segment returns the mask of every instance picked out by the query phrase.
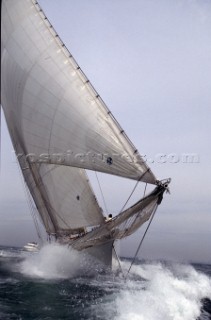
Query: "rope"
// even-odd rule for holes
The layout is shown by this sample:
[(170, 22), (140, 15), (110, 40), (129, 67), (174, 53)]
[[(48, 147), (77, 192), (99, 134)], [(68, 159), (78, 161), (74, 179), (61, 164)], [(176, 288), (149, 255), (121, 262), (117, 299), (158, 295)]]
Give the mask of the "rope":
[[(143, 173), (137, 181), (134, 187), (131, 192), (131, 193), (128, 198), (124, 205), (123, 206), (119, 213), (121, 213), (124, 209), (130, 199), (134, 192), (137, 187), (138, 184), (144, 176), (149, 170), (148, 168), (144, 173), (144, 175)], [(144, 193), (146, 191), (146, 187), (145, 185), (145, 189)]]
[(106, 212), (107, 216), (108, 215), (108, 211), (106, 203), (102, 189), (100, 183), (96, 170), (95, 173), (98, 184), (100, 190), (104, 205)]
[(137, 187), (137, 186), (139, 182), (139, 180), (138, 180), (135, 185), (132, 191), (131, 192), (131, 193), (128, 198), (127, 200), (121, 209), (119, 213), (121, 213), (124, 209), (130, 199), (134, 192)]
[[(144, 190), (143, 197), (144, 199), (146, 192), (147, 184), (146, 182)], [(135, 219), (131, 225), (134, 224), (135, 224), (135, 223), (138, 218), (140, 214), (137, 214), (136, 218)], [(124, 225), (126, 229), (126, 226), (129, 220), (128, 220), (126, 221), (125, 221)], [(125, 229), (124, 236), (127, 232), (127, 230)]]
[(145, 187), (143, 197), (145, 197), (147, 185), (147, 184), (146, 182)]
[(152, 221), (154, 217), (157, 207), (157, 204), (154, 209), (149, 222), (146, 229), (144, 234), (140, 242), (135, 254), (130, 266), (127, 273), (125, 277), (125, 281), (126, 280), (129, 273), (134, 263), (140, 249), (146, 235)]

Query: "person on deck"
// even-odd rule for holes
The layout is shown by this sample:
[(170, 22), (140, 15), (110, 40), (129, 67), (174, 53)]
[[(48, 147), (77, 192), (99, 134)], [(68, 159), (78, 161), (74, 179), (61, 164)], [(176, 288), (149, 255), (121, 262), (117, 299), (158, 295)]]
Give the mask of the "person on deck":
[(108, 217), (105, 218), (105, 222), (113, 221), (112, 220), (112, 214), (109, 214)]

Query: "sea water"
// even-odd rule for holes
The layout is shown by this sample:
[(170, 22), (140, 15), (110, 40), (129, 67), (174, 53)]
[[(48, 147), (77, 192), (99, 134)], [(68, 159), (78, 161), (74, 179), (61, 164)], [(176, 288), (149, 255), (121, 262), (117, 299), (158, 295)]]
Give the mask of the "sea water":
[[(84, 265), (79, 253), (57, 245), (46, 245), (37, 253), (24, 252), (19, 248), (0, 247), (0, 320), (28, 320), (33, 319), (48, 320), (53, 319), (57, 320), (61, 319), (80, 320), (84, 319), (147, 320), (178, 320), (211, 319), (211, 265), (200, 264), (193, 265), (156, 261), (139, 261), (134, 264), (126, 281), (122, 273), (102, 275), (96, 274), (95, 264)], [(124, 260), (120, 262), (125, 275), (130, 265), (130, 260)]]

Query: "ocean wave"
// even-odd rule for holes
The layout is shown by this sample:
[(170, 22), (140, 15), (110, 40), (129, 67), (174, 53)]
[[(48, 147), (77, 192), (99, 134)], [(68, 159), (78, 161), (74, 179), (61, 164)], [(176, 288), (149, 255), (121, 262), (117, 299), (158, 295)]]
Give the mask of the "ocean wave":
[[(2, 297), (6, 297), (2, 304), (7, 310), (8, 315), (15, 311), (13, 301), (18, 301), (16, 311), (18, 315), (24, 319), (21, 307), (23, 303), (30, 313), (36, 312), (37, 317), (47, 316), (52, 319), (58, 319), (58, 315), (75, 319), (81, 318), (86, 319), (143, 320), (206, 320), (210, 318), (211, 290), (210, 266), (194, 266), (186, 264), (147, 261), (135, 262), (126, 281), (125, 276), (130, 265), (130, 260), (121, 261), (122, 268), (124, 274), (114, 274), (97, 275), (93, 261), (87, 261), (83, 255), (66, 247), (53, 244), (44, 246), (37, 254), (24, 254), (19, 250), (16, 255), (4, 254), (5, 258), (2, 258), (0, 285)], [(37, 309), (32, 311), (31, 306), (35, 298), (37, 302)], [(94, 277), (90, 277), (90, 268)], [(28, 294), (29, 289), (32, 294)], [(40, 297), (45, 297), (41, 301)]]
[[(192, 265), (170, 264), (155, 263), (151, 262), (138, 265), (135, 265), (132, 270), (132, 274), (146, 279), (145, 288), (144, 290), (140, 290), (134, 281), (128, 281), (128, 289), (121, 291), (116, 299), (117, 317), (118, 320), (126, 320), (130, 319), (141, 320), (173, 320), (191, 320), (196, 319), (201, 315), (202, 299), (207, 298), (211, 298), (211, 279), (206, 275), (194, 269)], [(127, 262), (124, 267), (128, 267)]]

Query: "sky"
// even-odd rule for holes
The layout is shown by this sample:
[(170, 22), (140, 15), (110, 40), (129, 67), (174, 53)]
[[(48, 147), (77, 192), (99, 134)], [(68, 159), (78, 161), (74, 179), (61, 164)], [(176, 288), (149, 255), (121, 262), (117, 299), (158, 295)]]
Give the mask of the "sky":
[[(162, 203), (158, 210), (139, 254), (139, 258), (152, 259), (164, 259), (178, 261), (211, 262), (210, 246), (211, 240), (211, 150), (210, 146), (211, 126), (211, 2), (204, 0), (197, 1), (191, 0), (160, 0), (88, 0), (39, 0), (40, 5), (65, 44), (136, 147), (145, 158), (148, 164), (157, 177), (161, 179), (171, 177), (170, 195), (166, 194)], [(24, 184), (15, 159), (3, 116), (2, 115), (1, 140), (0, 222), (0, 245), (23, 245), (29, 241), (36, 240), (36, 233), (27, 203)], [(134, 182), (99, 174), (101, 185), (109, 212), (117, 213), (124, 203), (134, 186)], [(122, 256), (133, 256), (144, 231), (144, 227), (136, 233), (117, 245)], [(143, 186), (139, 186), (131, 202), (143, 197)], [(93, 186), (98, 198), (102, 202), (101, 195), (93, 179)], [(94, 179), (92, 173), (89, 178)]]

